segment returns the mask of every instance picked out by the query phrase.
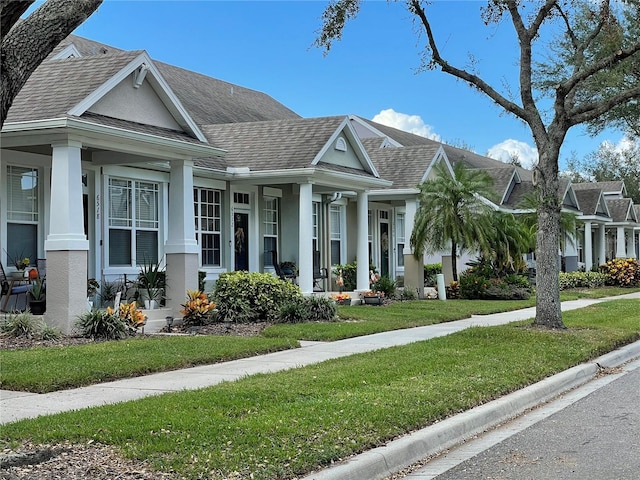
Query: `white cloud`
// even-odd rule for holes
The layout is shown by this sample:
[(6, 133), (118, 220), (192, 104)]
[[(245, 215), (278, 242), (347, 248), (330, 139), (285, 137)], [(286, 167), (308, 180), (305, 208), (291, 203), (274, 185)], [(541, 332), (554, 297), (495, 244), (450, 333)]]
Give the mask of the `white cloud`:
[(374, 116), (372, 120), (375, 122), (401, 130), (428, 138), (437, 141), (441, 141), (441, 136), (433, 131), (433, 127), (425, 123), (419, 115), (410, 115), (394, 111), (393, 109), (386, 109)]
[(512, 139), (508, 139), (490, 148), (487, 152), (487, 156), (494, 159), (499, 160), (506, 163), (510, 163), (513, 157), (516, 157), (524, 168), (531, 169), (538, 161), (538, 153), (537, 149), (524, 142)]

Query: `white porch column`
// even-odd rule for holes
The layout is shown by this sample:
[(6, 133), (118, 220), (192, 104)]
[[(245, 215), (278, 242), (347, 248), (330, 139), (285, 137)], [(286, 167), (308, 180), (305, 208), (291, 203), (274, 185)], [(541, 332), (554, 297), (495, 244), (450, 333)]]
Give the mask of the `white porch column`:
[(606, 263), (606, 230), (604, 224), (600, 224), (598, 234), (598, 265), (602, 265), (602, 264)]
[(627, 248), (627, 254), (628, 258), (637, 258), (636, 255), (636, 234), (633, 228), (632, 228), (630, 232), (628, 245)]
[(299, 189), (299, 226), (298, 263), (299, 269), (298, 284), (304, 295), (313, 293), (313, 201), (312, 196), (313, 186), (311, 183), (302, 183)]
[(89, 243), (84, 232), (81, 156), (82, 143), (69, 141), (65, 143), (52, 145), (52, 161), (49, 234), (45, 242), (47, 265), (47, 309), (45, 317), (47, 322), (58, 327), (66, 334), (71, 331), (78, 316), (86, 311), (87, 265)]
[(356, 251), (357, 261), (357, 276), (356, 291), (365, 291), (369, 289), (369, 262), (368, 239), (368, 191), (360, 191), (357, 195), (357, 247)]
[(180, 305), (186, 298), (187, 290), (198, 290), (198, 247), (195, 237), (194, 206), (193, 197), (193, 162), (189, 160), (177, 160), (171, 162), (169, 190), (168, 235), (165, 244), (167, 285), (165, 294), (166, 298), (166, 306), (171, 309), (173, 316), (179, 316)]
[(616, 258), (626, 258), (627, 256), (626, 248), (625, 231), (624, 227), (618, 225), (617, 229), (616, 250)]
[(592, 225), (590, 221), (586, 221), (584, 225), (585, 229), (584, 238), (584, 253), (585, 267), (585, 271), (590, 271), (592, 267), (593, 263), (592, 246)]

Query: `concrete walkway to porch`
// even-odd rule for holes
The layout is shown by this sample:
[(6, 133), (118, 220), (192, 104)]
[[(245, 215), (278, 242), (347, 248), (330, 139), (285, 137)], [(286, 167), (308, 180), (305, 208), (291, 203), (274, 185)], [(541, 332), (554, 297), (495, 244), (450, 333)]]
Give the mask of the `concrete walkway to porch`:
[[(303, 366), (331, 359), (424, 340), (450, 334), (474, 326), (492, 326), (535, 317), (535, 307), (490, 315), (475, 315), (468, 319), (426, 326), (380, 333), (332, 342), (302, 342), (300, 348), (222, 363), (214, 364), (126, 379), (79, 388), (43, 394), (0, 390), (0, 423), (13, 422), (22, 419), (143, 398), (148, 396), (188, 389), (196, 389), (211, 386), (224, 381), (231, 381), (256, 373), (269, 373)], [(563, 311), (576, 309), (611, 299), (628, 298), (640, 299), (640, 292), (618, 297), (569, 301), (561, 303)]]

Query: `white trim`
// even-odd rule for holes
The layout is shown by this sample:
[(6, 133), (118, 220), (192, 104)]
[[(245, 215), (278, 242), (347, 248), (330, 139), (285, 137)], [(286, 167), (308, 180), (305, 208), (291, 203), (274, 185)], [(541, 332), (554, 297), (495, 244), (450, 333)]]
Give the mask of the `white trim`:
[(61, 60), (69, 58), (81, 58), (82, 55), (73, 43), (68, 45), (61, 51), (50, 59), (49, 61), (56, 60)]
[(283, 196), (282, 189), (269, 187), (265, 186), (264, 188), (263, 186), (263, 196), (275, 197), (280, 198)]
[(402, 147), (403, 145), (390, 137), (376, 128), (372, 126), (361, 118), (355, 115), (349, 115), (349, 119), (358, 123), (365, 128), (379, 137), (384, 137), (390, 145), (397, 147)]
[(423, 183), (427, 181), (428, 177), (432, 170), (439, 161), (443, 161), (448, 170), (452, 177), (454, 175), (452, 166), (441, 144), (434, 155), (423, 175), (419, 183)]
[(341, 135), (344, 135), (351, 143), (355, 145), (354, 152), (357, 157), (364, 168), (364, 170), (378, 178), (380, 178), (379, 174), (368, 155), (363, 145), (349, 120), (349, 117), (345, 117), (329, 139), (316, 155), (310, 165), (316, 165), (333, 145)]

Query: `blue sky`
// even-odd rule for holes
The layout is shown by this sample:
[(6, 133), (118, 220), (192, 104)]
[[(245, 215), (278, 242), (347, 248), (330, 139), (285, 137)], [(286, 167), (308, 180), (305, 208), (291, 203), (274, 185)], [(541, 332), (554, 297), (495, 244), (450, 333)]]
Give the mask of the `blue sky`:
[[(358, 17), (347, 25), (342, 41), (335, 43), (328, 56), (312, 45), (326, 1), (213, 1), (105, 0), (104, 4), (74, 33), (123, 49), (145, 49), (156, 59), (267, 93), (304, 117), (355, 114), (405, 129), (415, 128), (417, 132), (454, 144), (464, 144), (483, 155), (491, 150), (497, 159), (501, 149), (515, 149), (525, 164), (536, 154), (529, 129), (517, 119), (504, 113), (487, 98), (456, 79), (436, 70), (418, 73), (424, 36), (419, 35), (402, 2), (366, 1)], [(441, 42), (441, 52), (459, 66), (468, 66), (468, 53), (473, 53), (482, 75), (500, 89), (517, 79), (517, 51), (511, 26), (507, 22), (485, 27), (480, 20), (481, 1), (435, 1), (432, 24)], [(561, 154), (561, 161), (573, 151), (581, 157), (595, 150), (604, 139), (618, 143), (622, 135), (616, 131), (594, 138), (589, 138), (579, 126), (570, 131)]]

